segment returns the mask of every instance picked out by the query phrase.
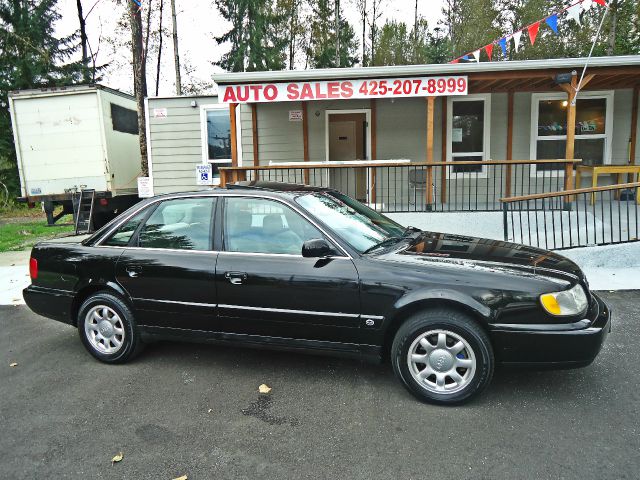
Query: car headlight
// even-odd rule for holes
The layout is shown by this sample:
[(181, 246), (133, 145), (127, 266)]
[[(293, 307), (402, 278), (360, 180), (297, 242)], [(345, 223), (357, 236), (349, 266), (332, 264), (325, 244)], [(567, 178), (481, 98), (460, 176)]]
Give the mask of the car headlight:
[(540, 297), (541, 303), (546, 311), (550, 314), (556, 316), (570, 316), (582, 314), (586, 311), (588, 304), (588, 300), (584, 290), (580, 284), (576, 284), (573, 288), (564, 291), (544, 294)]

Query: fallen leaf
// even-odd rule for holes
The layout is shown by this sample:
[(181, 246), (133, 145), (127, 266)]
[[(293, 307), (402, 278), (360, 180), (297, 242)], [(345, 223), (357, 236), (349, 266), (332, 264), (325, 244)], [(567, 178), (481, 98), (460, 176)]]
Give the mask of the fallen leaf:
[(188, 476), (186, 475), (182, 475), (182, 476), (174, 478), (173, 480), (188, 480)]
[(115, 463), (122, 461), (124, 456), (123, 452), (120, 452), (112, 458), (112, 465)]
[(269, 393), (272, 389), (272, 388), (265, 384), (261, 384), (258, 389), (259, 391), (259, 393), (265, 394)]
[(10, 363), (9, 367), (10, 365), (10, 367), (14, 367), (18, 366), (18, 363), (16, 362), (12, 362), (14, 363)]

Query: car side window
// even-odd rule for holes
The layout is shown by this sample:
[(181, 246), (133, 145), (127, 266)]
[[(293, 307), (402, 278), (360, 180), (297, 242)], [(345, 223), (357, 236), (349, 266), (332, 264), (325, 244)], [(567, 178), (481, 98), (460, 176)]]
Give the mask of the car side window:
[(224, 218), (224, 234), (225, 250), (232, 252), (302, 255), (302, 243), (311, 239), (326, 238), (319, 230), (297, 212), (282, 203), (267, 199), (255, 198), (230, 197), (226, 199)]
[(154, 211), (139, 231), (137, 242), (137, 246), (149, 248), (161, 248), (187, 250), (211, 250), (212, 215), (214, 203), (214, 199), (210, 197), (184, 198), (164, 201)]
[(149, 211), (149, 208), (144, 208), (132, 217), (122, 225), (106, 240), (101, 244), (107, 246), (127, 246), (131, 238), (140, 224), (142, 222)]

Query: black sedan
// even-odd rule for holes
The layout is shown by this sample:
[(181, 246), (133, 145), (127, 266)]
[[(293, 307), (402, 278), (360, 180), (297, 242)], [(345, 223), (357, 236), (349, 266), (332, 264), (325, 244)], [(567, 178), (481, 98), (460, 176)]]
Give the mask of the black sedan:
[(84, 241), (49, 241), (34, 246), (30, 262), (32, 284), (23, 292), (27, 304), (35, 313), (76, 326), (84, 346), (97, 360), (119, 364), (132, 358), (147, 341), (168, 338), (346, 355), (378, 361), (388, 358), (401, 382), (420, 399), (443, 404), (463, 402), (489, 385), (496, 363), (564, 368), (586, 366), (594, 360), (610, 328), (610, 310), (589, 288), (582, 271), (570, 260), (551, 252), (506, 242), (422, 231), (402, 226), (338, 191), (297, 185), (252, 182), (201, 192), (158, 196), (139, 203)]

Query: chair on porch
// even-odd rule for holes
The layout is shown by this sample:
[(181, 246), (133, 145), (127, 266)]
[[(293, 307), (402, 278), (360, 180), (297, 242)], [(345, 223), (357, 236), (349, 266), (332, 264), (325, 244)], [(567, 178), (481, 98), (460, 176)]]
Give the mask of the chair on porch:
[(426, 169), (419, 169), (415, 168), (408, 171), (408, 177), (409, 185), (411, 192), (409, 199), (409, 203), (414, 204), (416, 198), (423, 198), (423, 196), (419, 197), (417, 195), (418, 191), (425, 193), (426, 189), (427, 173)]

